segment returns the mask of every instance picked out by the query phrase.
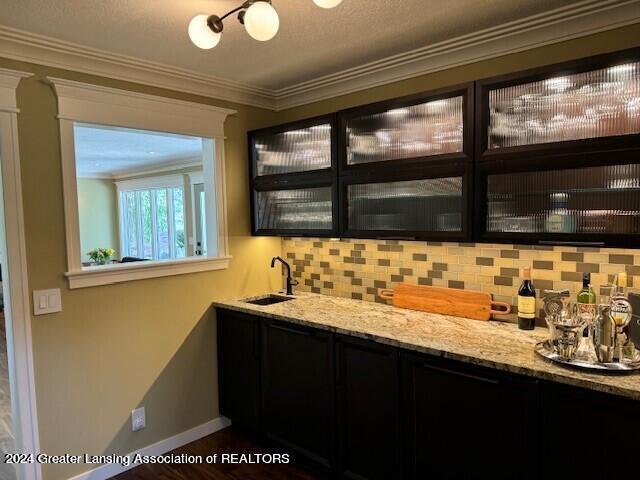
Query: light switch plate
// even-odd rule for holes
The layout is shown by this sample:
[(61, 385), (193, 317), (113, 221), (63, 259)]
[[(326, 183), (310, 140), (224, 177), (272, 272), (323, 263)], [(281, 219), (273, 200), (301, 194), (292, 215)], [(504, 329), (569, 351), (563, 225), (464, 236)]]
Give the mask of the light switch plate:
[(61, 292), (59, 288), (55, 289), (41, 290), (34, 290), (33, 295), (34, 315), (40, 315), (54, 313), (62, 311)]

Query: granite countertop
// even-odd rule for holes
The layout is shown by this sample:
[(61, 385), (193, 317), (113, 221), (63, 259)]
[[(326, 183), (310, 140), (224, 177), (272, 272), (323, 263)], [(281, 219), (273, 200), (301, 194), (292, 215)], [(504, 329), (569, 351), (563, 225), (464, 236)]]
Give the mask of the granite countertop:
[(244, 299), (214, 302), (214, 306), (261, 316), (362, 338), (407, 349), (462, 361), (528, 376), (586, 388), (640, 400), (640, 373), (617, 375), (594, 374), (562, 367), (538, 356), (534, 351), (534, 345), (548, 337), (547, 329), (540, 328), (530, 331), (519, 330), (515, 324), (492, 321), (487, 322), (402, 309), (387, 305), (316, 294), (302, 293), (296, 294), (294, 300), (266, 306), (247, 304)]

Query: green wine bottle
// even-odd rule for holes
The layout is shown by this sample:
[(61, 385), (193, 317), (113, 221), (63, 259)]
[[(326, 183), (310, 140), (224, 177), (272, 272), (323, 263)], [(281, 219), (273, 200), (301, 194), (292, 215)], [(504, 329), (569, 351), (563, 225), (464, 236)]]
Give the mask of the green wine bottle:
[(590, 327), (592, 326), (597, 314), (597, 298), (591, 284), (591, 273), (583, 273), (583, 287), (577, 295), (577, 300), (579, 312), (587, 317), (587, 327), (582, 335), (586, 337), (590, 335)]

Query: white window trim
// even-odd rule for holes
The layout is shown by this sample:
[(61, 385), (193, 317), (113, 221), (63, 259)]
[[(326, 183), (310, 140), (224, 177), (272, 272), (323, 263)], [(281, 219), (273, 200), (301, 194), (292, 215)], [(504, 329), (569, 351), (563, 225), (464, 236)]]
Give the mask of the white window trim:
[[(233, 110), (99, 86), (47, 76), (58, 98), (58, 116), (60, 129), (66, 240), (68, 270), (66, 274), (71, 289), (110, 284), (142, 279), (227, 268), (230, 260), (227, 231), (224, 147), (224, 122), (227, 116), (235, 114)], [(81, 256), (74, 136), (73, 123), (91, 123), (165, 132), (202, 137), (213, 141), (203, 141), (205, 153), (215, 159), (213, 166), (208, 168), (205, 161), (204, 174), (215, 178), (215, 186), (209, 181), (208, 197), (215, 200), (217, 220), (213, 237), (217, 244), (218, 256), (142, 262), (133, 264), (113, 265), (82, 268)]]
[(157, 188), (184, 187), (184, 180), (183, 175), (179, 174), (174, 175), (161, 175), (137, 179), (114, 181), (119, 194), (121, 191), (144, 190)]
[[(0, 68), (0, 157), (5, 208), (4, 215), (6, 243), (6, 275), (9, 279), (8, 285), (4, 286), (5, 306), (11, 321), (12, 354), (8, 355), (9, 367), (14, 373), (11, 379), (11, 396), (13, 421), (17, 436), (16, 452), (40, 452), (38, 430), (31, 332), (31, 309), (27, 270), (27, 263), (20, 161), (18, 138), (18, 111), (15, 91), (20, 81), (34, 74)], [(18, 477), (28, 480), (38, 480), (42, 477), (40, 464), (35, 463), (18, 465)]]

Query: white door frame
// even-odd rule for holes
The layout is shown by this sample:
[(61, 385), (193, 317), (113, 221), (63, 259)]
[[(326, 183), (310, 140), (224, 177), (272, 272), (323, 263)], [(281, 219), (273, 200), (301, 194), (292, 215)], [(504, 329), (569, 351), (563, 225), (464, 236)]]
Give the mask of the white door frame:
[[(11, 331), (13, 355), (9, 355), (9, 370), (14, 372), (11, 388), (13, 423), (17, 433), (16, 451), (26, 453), (39, 453), (39, 445), (32, 349), (31, 322), (31, 310), (27, 271), (26, 249), (21, 181), (17, 116), (18, 112), (15, 91), (21, 79), (33, 75), (29, 73), (0, 68), (0, 152), (3, 189), (7, 263), (5, 273), (11, 285), (3, 290), (9, 299), (4, 303), (11, 320)], [(38, 463), (22, 465), (23, 470), (18, 473), (20, 478), (26, 480), (41, 480), (41, 470)]]

